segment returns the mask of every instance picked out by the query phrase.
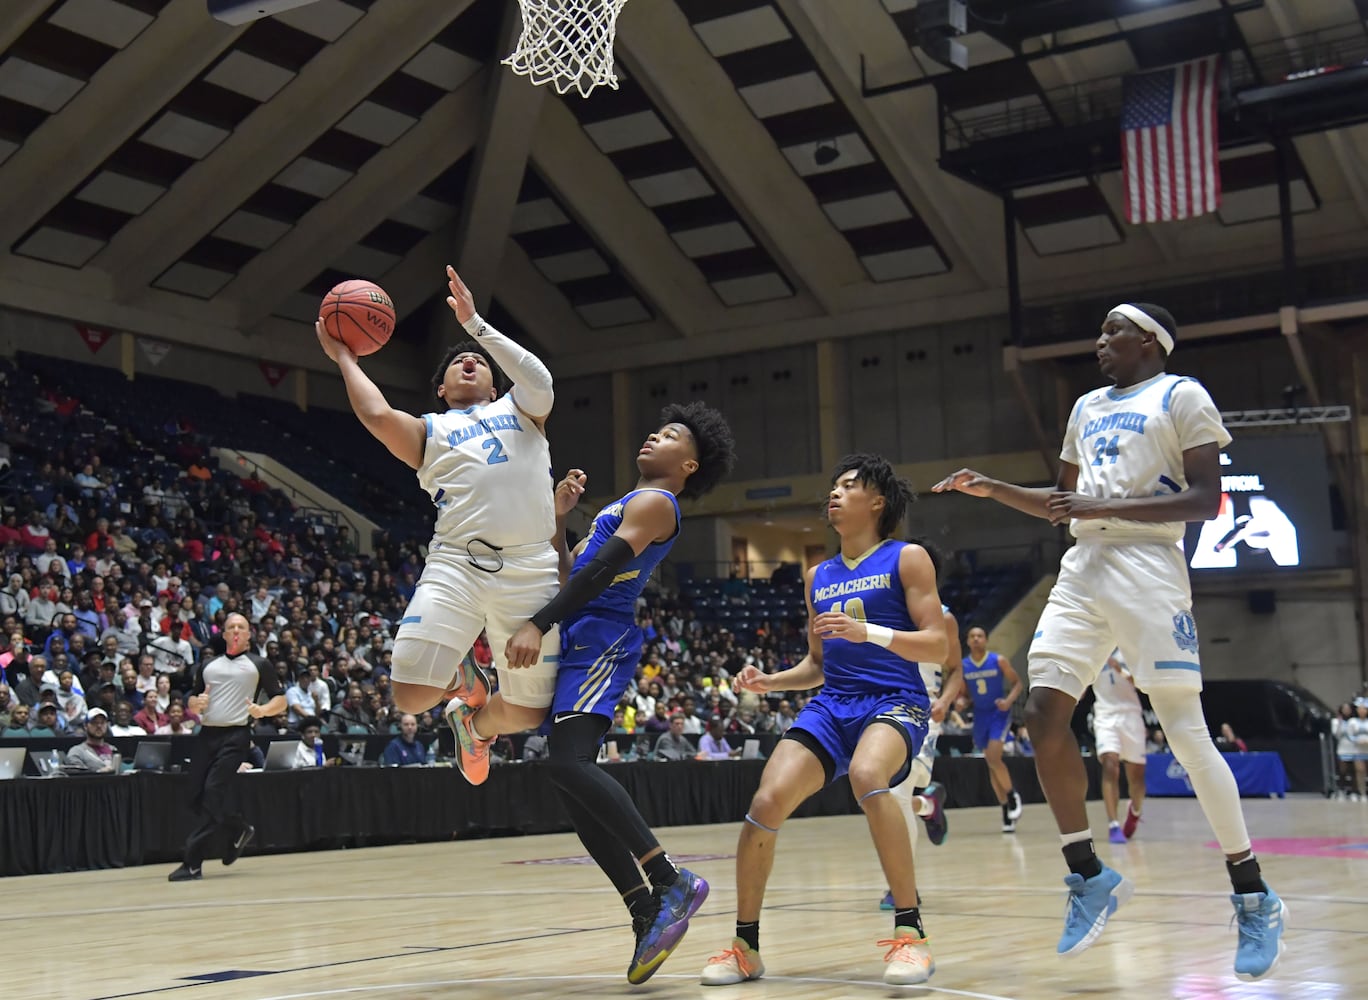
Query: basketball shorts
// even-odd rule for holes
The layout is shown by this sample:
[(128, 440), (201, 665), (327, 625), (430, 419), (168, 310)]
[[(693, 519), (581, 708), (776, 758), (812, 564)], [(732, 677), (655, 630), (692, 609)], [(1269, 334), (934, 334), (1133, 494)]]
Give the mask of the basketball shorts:
[(550, 718), (579, 713), (599, 714), (611, 719), (622, 695), (633, 681), (643, 644), (643, 633), (633, 620), (595, 616), (590, 614), (562, 623), (561, 657)]
[(1113, 648), (1119, 648), (1141, 691), (1160, 689), (1202, 690), (1196, 626), (1191, 611), (1191, 592), (1184, 555), (1174, 543), (1121, 544), (1080, 542), (1063, 555), (1059, 574), (1037, 628), (1027, 660), (1030, 686), (1056, 688), (1078, 700), (1096, 679)]
[(553, 627), (543, 638), (541, 661), (528, 669), (504, 669), (503, 662), (506, 640), (559, 592), (558, 555), (549, 543), (505, 548), (501, 552), (503, 567), (492, 573), (471, 565), (462, 552), (432, 550), (414, 595), (398, 625), (396, 641), (412, 637), (451, 649), (450, 671), (443, 662), (438, 671), (407, 670), (396, 654), (393, 681), (450, 689), (455, 680), (458, 662), (467, 654), (482, 630), (486, 632), (498, 676), (500, 693), (507, 702), (523, 707), (544, 708), (552, 703), (560, 651), (559, 629)]
[(1146, 760), (1146, 729), (1143, 717), (1139, 712), (1116, 712), (1102, 713), (1094, 712), (1094, 733), (1097, 756), (1109, 753), (1117, 754), (1123, 762), (1144, 764)]
[(1012, 715), (1010, 710), (1005, 711), (998, 709), (992, 706), (980, 711), (976, 706), (973, 722), (973, 739), (975, 748), (980, 751), (985, 750), (991, 741), (1004, 741), (1011, 726)]
[(906, 691), (888, 694), (833, 695), (820, 692), (800, 713), (784, 738), (797, 740), (814, 752), (823, 763), (828, 784), (847, 772), (860, 738), (870, 725), (880, 723), (891, 725), (902, 734), (907, 746), (907, 760), (890, 781), (890, 787), (896, 787), (908, 778), (912, 763), (920, 752), (927, 734), (929, 722), (929, 704), (924, 694)]

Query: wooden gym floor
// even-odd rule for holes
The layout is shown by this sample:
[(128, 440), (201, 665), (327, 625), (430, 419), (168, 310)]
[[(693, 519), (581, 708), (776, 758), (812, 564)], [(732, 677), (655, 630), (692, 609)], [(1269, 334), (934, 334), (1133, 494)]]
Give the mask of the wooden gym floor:
[[(1028, 806), (1015, 837), (999, 833), (997, 809), (952, 810), (950, 839), (939, 849), (919, 841), (919, 879), (937, 970), (928, 986), (894, 990), (881, 984), (882, 939), (891, 929), (891, 915), (876, 909), (884, 885), (861, 817), (794, 820), (784, 831), (761, 922), (766, 978), (736, 987), (701, 988), (696, 977), (709, 956), (730, 942), (733, 920), (735, 824), (661, 830), (666, 849), (712, 882), (712, 893), (677, 951), (648, 984), (633, 988), (623, 978), (632, 942), (625, 911), (602, 875), (591, 865), (564, 863), (584, 853), (572, 834), (246, 858), (230, 869), (208, 861), (203, 882), (170, 885), (167, 866), (7, 879), (2, 911), (5, 995), (19, 998), (162, 998), (166, 1000), (480, 998), (639, 996), (806, 1000), (907, 995), (1022, 1000), (1068, 997), (1292, 998), (1314, 1000), (1368, 997), (1368, 805), (1300, 797), (1244, 803), (1265, 873), (1289, 905), (1288, 953), (1269, 980), (1241, 984), (1231, 973), (1235, 938), (1222, 859), (1194, 800), (1151, 800), (1136, 840), (1125, 846), (1098, 845), (1102, 856), (1137, 882), (1137, 893), (1090, 952), (1066, 961), (1054, 955), (1064, 904), (1062, 861), (1046, 807)], [(1094, 804), (1094, 830), (1106, 832), (1099, 805)]]

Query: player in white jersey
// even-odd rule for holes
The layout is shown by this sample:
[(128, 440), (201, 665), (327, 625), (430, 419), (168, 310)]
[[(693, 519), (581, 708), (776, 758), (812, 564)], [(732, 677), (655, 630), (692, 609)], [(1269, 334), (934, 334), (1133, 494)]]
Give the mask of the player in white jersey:
[[(1145, 793), (1146, 731), (1142, 707), (1134, 681), (1119, 650), (1114, 651), (1092, 686), (1094, 691), (1093, 726), (1096, 752), (1102, 767), (1102, 795), (1109, 823), (1109, 842), (1123, 845), (1133, 836), (1141, 817)], [(1124, 826), (1118, 818), (1121, 770), (1124, 764), (1130, 796)]]
[[(892, 789), (891, 795), (903, 810), (914, 855), (918, 838), (917, 816), (925, 822), (930, 842), (934, 845), (942, 844), (948, 835), (948, 821), (945, 811), (945, 787), (932, 780), (936, 741), (941, 733), (943, 721), (964, 686), (962, 675), (962, 653), (957, 619), (943, 604), (942, 610), (948, 646), (945, 664), (919, 663), (919, 670), (931, 701), (929, 730), (918, 755), (912, 762), (908, 778)], [(918, 540), (930, 555), (939, 575), (938, 555), (928, 541)], [(891, 888), (881, 900), (880, 909), (895, 910)]]
[[(544, 637), (541, 661), (525, 669), (500, 671), (500, 692), (490, 698), (488, 679), (467, 653), (483, 629), (496, 656), (501, 656), (508, 638), (559, 591), (559, 559), (552, 542), (555, 531), (550, 455), (544, 427), (554, 400), (552, 377), (540, 360), (499, 333), (477, 314), (470, 292), (453, 269), (448, 267), (449, 306), (473, 340), (451, 347), (433, 378), (434, 393), (445, 410), (417, 416), (392, 408), (346, 346), (328, 335), (319, 321), (317, 332), (322, 349), (339, 365), (353, 410), (366, 428), (397, 457), (415, 470), (437, 509), (433, 538), (418, 588), (398, 625), (392, 659), (393, 698), (400, 712), (422, 713), (446, 697), (479, 707), (491, 733), (516, 732), (539, 724), (554, 695), (560, 635), (553, 627)], [(514, 383), (506, 395), (498, 393), (498, 368)]]
[(1110, 914), (1132, 894), (1133, 884), (1097, 860), (1086, 812), (1087, 776), (1070, 724), (1075, 706), (1114, 646), (1121, 648), (1140, 688), (1145, 691), (1226, 857), (1239, 933), (1234, 972), (1243, 980), (1267, 976), (1283, 951), (1284, 904), (1265, 884), (1252, 850), (1234, 777), (1212, 740), (1200, 705), (1201, 676), (1187, 567), (1179, 545), (1187, 521), (1204, 521), (1216, 515), (1221, 499), (1220, 451), (1231, 439), (1209, 394), (1197, 381), (1164, 372), (1177, 332), (1172, 315), (1157, 305), (1125, 303), (1108, 312), (1095, 346), (1100, 371), (1114, 386), (1088, 392), (1076, 402), (1066, 431), (1057, 486), (1034, 489), (1001, 482), (965, 468), (933, 487), (992, 499), (1057, 525), (1067, 522), (1077, 542), (1066, 554), (1028, 655), (1030, 691), (1026, 711), (1040, 781), (1061, 833), (1070, 893), (1059, 954), (1078, 954), (1098, 939)]

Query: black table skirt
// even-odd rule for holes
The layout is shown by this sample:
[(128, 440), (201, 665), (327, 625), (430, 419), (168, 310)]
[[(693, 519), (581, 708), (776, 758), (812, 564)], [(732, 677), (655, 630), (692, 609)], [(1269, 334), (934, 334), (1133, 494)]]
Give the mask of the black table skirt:
[[(571, 829), (559, 807), (543, 763), (496, 765), (484, 787), (471, 787), (454, 768), (343, 768), (238, 775), (245, 816), (258, 828), (254, 851), (279, 852), (496, 835), (560, 832)], [(14, 875), (126, 866), (177, 860), (194, 820), (188, 803), (192, 791), (187, 774), (137, 774), (0, 781), (0, 875)], [(764, 761), (618, 763), (605, 769), (630, 792), (648, 823), (659, 827), (740, 822), (759, 783)], [(946, 785), (950, 807), (992, 805), (994, 800), (985, 763), (981, 759), (945, 757), (936, 760), (935, 779)], [(858, 812), (844, 777), (803, 804), (796, 816), (838, 815)], [(1043, 802), (1031, 759), (1007, 760), (1024, 802)], [(1087, 759), (1092, 795), (1097, 795), (1097, 762)]]

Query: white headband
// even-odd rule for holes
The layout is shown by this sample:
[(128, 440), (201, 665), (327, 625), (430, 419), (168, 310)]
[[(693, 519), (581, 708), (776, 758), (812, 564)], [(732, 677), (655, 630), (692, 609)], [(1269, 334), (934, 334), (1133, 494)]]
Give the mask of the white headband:
[(1130, 320), (1139, 328), (1153, 334), (1164, 349), (1167, 356), (1171, 355), (1174, 349), (1175, 343), (1172, 334), (1164, 328), (1161, 324), (1146, 313), (1133, 305), (1124, 303), (1113, 308), (1110, 312), (1121, 314)]

